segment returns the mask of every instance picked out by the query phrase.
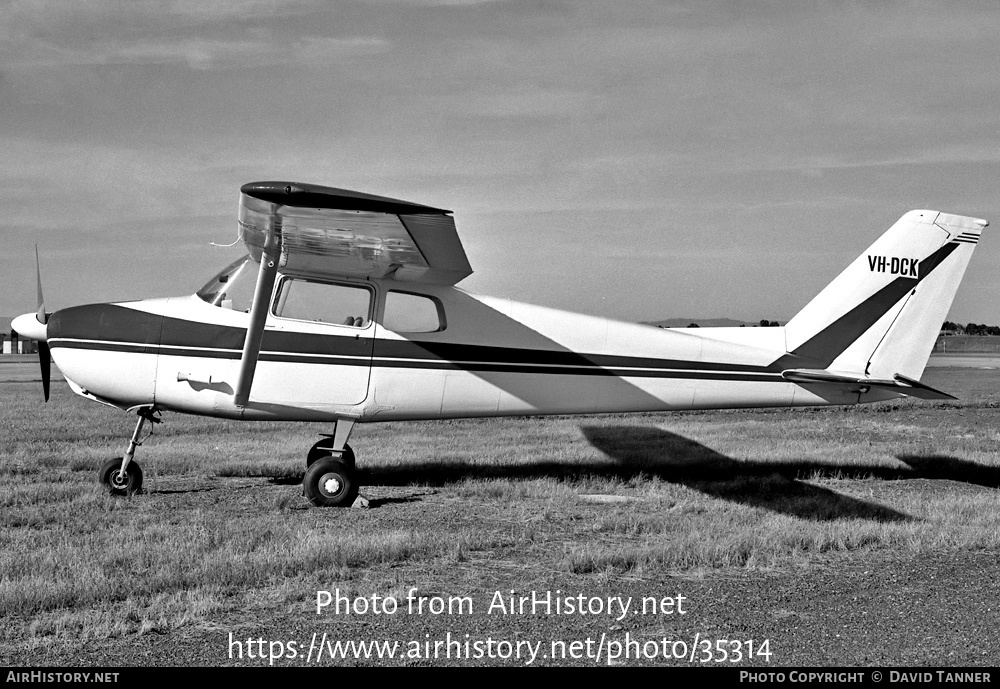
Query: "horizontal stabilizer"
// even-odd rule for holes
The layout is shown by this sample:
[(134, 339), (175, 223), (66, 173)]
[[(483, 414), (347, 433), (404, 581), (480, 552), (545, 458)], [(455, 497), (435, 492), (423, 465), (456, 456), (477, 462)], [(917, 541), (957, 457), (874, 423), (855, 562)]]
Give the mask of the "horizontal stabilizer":
[(959, 398), (942, 391), (937, 390), (918, 381), (904, 376), (900, 374), (895, 374), (894, 379), (904, 387), (909, 387), (910, 391), (902, 391), (907, 395), (924, 399), (945, 399), (954, 400)]
[(938, 400), (953, 400), (958, 398), (896, 373), (892, 379), (871, 378), (849, 374), (836, 373), (826, 370), (802, 369), (790, 369), (782, 372), (782, 377), (795, 383), (827, 383), (857, 386), (856, 392), (863, 393), (872, 388), (877, 388), (894, 391), (900, 394), (923, 399)]

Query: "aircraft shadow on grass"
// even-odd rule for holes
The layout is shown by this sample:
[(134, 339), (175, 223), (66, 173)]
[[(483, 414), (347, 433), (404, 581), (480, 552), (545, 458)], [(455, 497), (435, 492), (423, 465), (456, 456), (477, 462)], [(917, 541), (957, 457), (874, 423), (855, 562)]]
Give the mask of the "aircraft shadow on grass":
[(220, 489), (216, 487), (212, 487), (208, 488), (171, 489), (160, 489), (144, 490), (145, 493), (163, 495), (178, 495), (211, 492)]
[[(584, 426), (581, 430), (592, 445), (623, 466), (630, 467), (634, 472), (655, 476), (663, 480), (688, 487), (712, 497), (809, 520), (824, 521), (846, 518), (888, 522), (912, 520), (911, 516), (881, 505), (851, 497), (801, 481), (800, 477), (815, 476), (817, 471), (830, 470), (830, 466), (801, 462), (780, 464), (737, 460), (690, 439), (658, 428), (628, 426), (624, 427)], [(863, 467), (855, 470), (866, 476), (872, 473)]]
[(852, 474), (865, 477), (876, 475), (882, 470), (878, 467), (839, 468), (817, 463), (801, 462), (780, 464), (738, 461), (689, 439), (657, 428), (583, 426), (581, 430), (589, 442), (613, 461), (567, 462), (528, 462), (506, 465), (469, 463), (460, 461), (414, 462), (399, 466), (367, 467), (360, 470), (365, 484), (401, 486), (410, 485), (441, 486), (469, 479), (513, 479), (560, 478), (571, 479), (587, 476), (625, 481), (644, 476), (686, 486), (709, 496), (800, 518), (819, 521), (849, 518), (890, 522), (912, 520), (911, 516), (883, 506), (847, 496), (800, 481), (799, 477), (814, 476), (825, 471), (841, 476)]
[(1000, 488), (1000, 468), (986, 466), (970, 461), (946, 455), (897, 455), (897, 459), (911, 467), (909, 470), (901, 470), (899, 478), (919, 478), (949, 480), (992, 488)]
[[(888, 522), (913, 520), (912, 516), (878, 504), (843, 495), (802, 481), (811, 478), (841, 478), (895, 480), (920, 478), (958, 481), (988, 487), (1000, 487), (1000, 469), (944, 455), (898, 455), (898, 459), (910, 468), (897, 468), (873, 465), (839, 466), (808, 460), (777, 463), (736, 460), (688, 438), (657, 428), (634, 426), (581, 426), (581, 430), (590, 444), (608, 457), (612, 462), (526, 462), (515, 464), (478, 464), (459, 460), (410, 462), (403, 465), (362, 467), (359, 472), (367, 485), (404, 486), (413, 485), (442, 486), (470, 479), (499, 479), (576, 478), (587, 476), (627, 481), (644, 475), (691, 488), (708, 496), (817, 522), (851, 518)], [(372, 508), (391, 502), (418, 501), (418, 497), (371, 501)], [(302, 480), (298, 477), (271, 478), (274, 483), (295, 484)]]
[(869, 465), (842, 466), (813, 460), (773, 463), (736, 460), (687, 438), (658, 428), (642, 427), (580, 427), (591, 444), (609, 456), (629, 464), (648, 463), (670, 470), (671, 474), (660, 476), (668, 481), (678, 477), (678, 469), (681, 477), (720, 480), (741, 476), (764, 475), (781, 475), (791, 479), (832, 478), (896, 480), (915, 479), (932, 479), (947, 480), (995, 488), (1000, 487), (1000, 467), (989, 467), (967, 460), (942, 454), (924, 455), (900, 454), (895, 457), (910, 468)]
[(882, 506), (849, 497), (801, 481), (812, 478), (841, 478), (895, 480), (923, 478), (928, 479), (944, 479), (995, 488), (1000, 486), (1000, 469), (945, 455), (897, 455), (898, 459), (910, 468), (897, 468), (873, 465), (839, 466), (809, 460), (775, 463), (736, 460), (694, 441), (658, 428), (589, 426), (581, 429), (593, 446), (622, 464), (671, 482), (681, 484), (709, 495), (807, 519), (822, 520), (841, 518), (858, 518), (888, 521), (909, 520), (913, 517)]

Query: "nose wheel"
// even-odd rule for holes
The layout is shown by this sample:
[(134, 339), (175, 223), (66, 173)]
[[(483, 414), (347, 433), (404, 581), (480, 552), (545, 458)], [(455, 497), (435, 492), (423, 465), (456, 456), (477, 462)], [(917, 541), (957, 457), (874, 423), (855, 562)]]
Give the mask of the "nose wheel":
[(109, 460), (102, 465), (99, 472), (99, 482), (107, 488), (112, 495), (133, 495), (141, 492), (143, 475), (140, 465), (134, 461), (130, 462), (125, 471), (121, 471), (122, 458), (115, 457)]
[(154, 424), (160, 422), (155, 407), (147, 406), (136, 409), (138, 420), (127, 450), (122, 458), (114, 458), (104, 463), (99, 470), (99, 482), (106, 487), (112, 495), (133, 495), (141, 492), (143, 479), (143, 474), (140, 466), (133, 459), (136, 450), (141, 444), (139, 440), (143, 427), (147, 421)]

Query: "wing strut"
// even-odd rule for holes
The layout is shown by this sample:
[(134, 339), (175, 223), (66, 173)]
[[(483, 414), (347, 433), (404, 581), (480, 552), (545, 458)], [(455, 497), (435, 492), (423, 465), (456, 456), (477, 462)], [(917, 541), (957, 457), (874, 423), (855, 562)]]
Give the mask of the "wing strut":
[(248, 401), (263, 337), (266, 318), (276, 277), (281, 245), (280, 238), (280, 225), (269, 223), (261, 258), (249, 320), (242, 352), (238, 377), (233, 399), (236, 406), (245, 407)]

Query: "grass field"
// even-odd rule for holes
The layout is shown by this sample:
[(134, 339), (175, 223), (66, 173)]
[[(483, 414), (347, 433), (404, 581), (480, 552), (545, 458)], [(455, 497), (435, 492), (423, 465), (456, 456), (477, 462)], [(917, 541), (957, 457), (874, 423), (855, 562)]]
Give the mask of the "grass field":
[[(1000, 541), (1000, 374), (994, 369), (929, 369), (924, 381), (962, 396), (960, 403), (886, 403), (867, 407), (398, 423), (359, 427), (352, 438), (371, 510), (321, 510), (307, 507), (300, 488), (304, 453), (324, 427), (304, 424), (241, 423), (169, 414), (136, 454), (145, 472), (146, 494), (127, 499), (108, 497), (95, 482), (98, 465), (123, 451), (134, 420), (120, 412), (75, 398), (63, 384), (54, 385), (51, 403), (43, 406), (36, 383), (0, 383), (0, 521), (0, 657), (6, 664), (91, 662), (228, 664), (224, 639), (232, 628), (290, 636), (315, 620), (315, 591), (337, 588), (354, 596), (405, 596), (413, 586), (429, 595), (468, 595), (486, 601), (493, 590), (653, 591), (708, 590), (721, 581), (768, 582), (770, 577), (863, 568), (872, 562), (997, 552)], [(478, 614), (456, 627), (461, 633), (598, 634), (592, 620), (510, 619), (504, 624)], [(441, 631), (443, 620), (373, 620), (351, 619), (352, 634), (370, 624), (388, 636)], [(656, 636), (674, 628), (663, 621), (626, 630)], [(789, 633), (787, 624), (778, 621), (772, 636)], [(338, 628), (327, 616), (323, 630)]]

